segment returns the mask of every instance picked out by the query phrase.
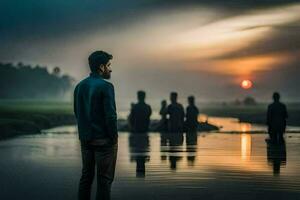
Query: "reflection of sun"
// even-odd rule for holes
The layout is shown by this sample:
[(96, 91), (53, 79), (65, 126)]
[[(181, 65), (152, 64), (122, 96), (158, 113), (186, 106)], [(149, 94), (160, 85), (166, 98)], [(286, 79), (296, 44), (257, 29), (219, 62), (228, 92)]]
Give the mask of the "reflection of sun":
[(242, 132), (247, 132), (251, 131), (251, 124), (249, 123), (240, 123), (240, 128)]
[(251, 156), (252, 140), (251, 134), (241, 134), (241, 156), (242, 160), (250, 160)]
[(248, 89), (252, 88), (252, 84), (253, 85), (251, 81), (249, 80), (243, 80), (240, 85), (242, 85), (240, 86), (244, 89)]

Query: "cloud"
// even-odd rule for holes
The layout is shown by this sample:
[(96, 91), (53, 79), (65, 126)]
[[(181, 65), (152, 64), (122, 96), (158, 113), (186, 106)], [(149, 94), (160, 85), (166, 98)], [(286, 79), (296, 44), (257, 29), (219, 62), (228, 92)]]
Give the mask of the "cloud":
[[(244, 57), (264, 55), (281, 54), (292, 54), (300, 50), (300, 39), (299, 35), (300, 31), (300, 20), (285, 24), (281, 25), (268, 27), (271, 29), (269, 33), (263, 37), (253, 42), (246, 47), (237, 50), (217, 57), (214, 59), (234, 59)], [(257, 29), (261, 28), (261, 26), (257, 27), (251, 27), (250, 30)], [(248, 31), (249, 29), (244, 30)]]

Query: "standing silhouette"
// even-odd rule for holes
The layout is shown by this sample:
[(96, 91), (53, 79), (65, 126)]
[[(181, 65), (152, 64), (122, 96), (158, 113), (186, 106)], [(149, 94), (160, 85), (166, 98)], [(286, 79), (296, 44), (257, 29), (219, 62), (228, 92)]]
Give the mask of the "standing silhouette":
[(275, 143), (279, 142), (283, 142), (283, 135), (285, 131), (286, 127), (286, 120), (288, 116), (286, 106), (282, 103), (280, 101), (280, 94), (276, 92), (273, 94), (273, 98), (274, 102), (268, 106), (267, 117), (268, 132), (271, 140), (271, 142)]
[(186, 123), (185, 121), (186, 130), (189, 132), (196, 131), (198, 127), (198, 119), (199, 111), (197, 107), (195, 105), (195, 100), (194, 96), (189, 96), (188, 99), (188, 106), (186, 110)]
[(165, 100), (164, 99), (161, 103), (161, 108), (159, 113), (161, 117), (161, 118), (155, 129), (156, 131), (165, 132), (167, 131), (167, 101)]
[(131, 103), (130, 112), (127, 118), (128, 129), (131, 131), (133, 131), (132, 124), (133, 126), (132, 116), (132, 112), (135, 105), (134, 103)]
[(170, 95), (171, 104), (168, 106), (167, 111), (168, 116), (169, 114), (168, 125), (168, 131), (170, 132), (174, 132), (176, 133), (181, 132), (183, 131), (184, 119), (184, 109), (182, 105), (178, 103), (177, 102), (177, 96), (178, 96), (176, 92), (172, 92)]
[(132, 132), (139, 133), (144, 133), (148, 131), (150, 122), (150, 117), (152, 113), (152, 109), (151, 109), (150, 105), (146, 104), (145, 101), (146, 93), (143, 91), (138, 91), (137, 93), (138, 103), (137, 103), (134, 105), (130, 114), (130, 120), (131, 124)]
[(82, 166), (82, 172), (79, 185), (78, 196), (78, 200), (90, 200), (92, 185), (95, 174), (95, 168), (96, 166), (97, 178), (97, 187), (96, 200), (110, 200), (111, 186), (114, 179), (117, 154), (118, 145), (117, 116), (115, 101), (114, 89), (113, 84), (103, 79), (109, 79), (112, 71), (110, 65), (111, 55), (103, 51), (96, 51), (90, 55), (88, 59), (91, 72), (90, 76), (80, 82), (76, 87), (74, 93), (74, 110), (78, 126), (79, 139), (81, 144)]

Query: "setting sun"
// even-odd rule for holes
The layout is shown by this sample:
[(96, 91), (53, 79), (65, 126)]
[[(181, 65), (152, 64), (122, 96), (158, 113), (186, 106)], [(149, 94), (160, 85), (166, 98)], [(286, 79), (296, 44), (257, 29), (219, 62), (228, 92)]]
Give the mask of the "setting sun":
[(240, 86), (244, 89), (248, 89), (252, 88), (253, 83), (249, 80), (243, 80), (240, 85), (242, 85)]

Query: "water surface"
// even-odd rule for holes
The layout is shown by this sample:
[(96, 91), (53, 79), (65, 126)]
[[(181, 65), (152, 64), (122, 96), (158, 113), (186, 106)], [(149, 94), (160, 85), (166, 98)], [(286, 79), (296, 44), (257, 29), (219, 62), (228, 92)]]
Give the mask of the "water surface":
[[(286, 135), (286, 145), (276, 145), (268, 146), (265, 142), (266, 134), (237, 134), (203, 133), (173, 134), (152, 133), (137, 135), (132, 135), (128, 133), (120, 133), (116, 177), (113, 187), (113, 199), (199, 199), (203, 198), (216, 199), (236, 198), (243, 199), (300, 199), (300, 134), (290, 133)], [(37, 135), (23, 136), (0, 142), (0, 189), (0, 195), (1, 199), (61, 200), (76, 199), (77, 186), (79, 180), (81, 164), (79, 141), (74, 126), (67, 126), (54, 129), (45, 134)]]

